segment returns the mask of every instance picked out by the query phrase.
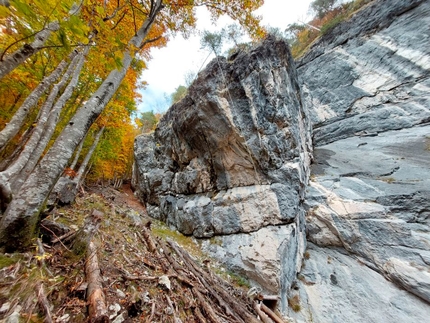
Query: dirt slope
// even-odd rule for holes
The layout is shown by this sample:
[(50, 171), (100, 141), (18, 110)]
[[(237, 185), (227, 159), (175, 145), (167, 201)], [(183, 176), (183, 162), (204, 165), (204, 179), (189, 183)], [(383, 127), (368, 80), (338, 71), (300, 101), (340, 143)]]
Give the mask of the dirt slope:
[[(24, 254), (0, 254), (0, 322), (50, 322), (115, 322), (258, 322), (254, 309), (255, 303), (247, 295), (247, 289), (236, 286), (245, 284), (243, 279), (223, 273), (223, 280), (213, 271), (224, 272), (216, 264), (205, 258), (192, 238), (184, 237), (157, 223), (153, 223), (146, 217), (145, 209), (135, 198), (128, 186), (119, 191), (108, 188), (95, 187), (78, 197), (74, 205), (53, 209), (42, 222), (39, 248), (36, 240), (33, 249)], [(86, 234), (95, 245), (97, 258), (101, 273), (98, 281), (105, 297), (101, 316), (90, 319), (91, 305), (87, 293), (88, 283), (85, 271), (89, 258), (76, 241), (81, 241)], [(97, 230), (93, 235), (83, 232), (82, 227), (89, 229), (91, 222)], [(55, 243), (56, 237), (65, 232), (66, 237)], [(55, 231), (60, 225), (65, 225), (64, 232)], [(184, 248), (169, 238), (177, 238)], [(192, 257), (185, 249), (191, 252)]]

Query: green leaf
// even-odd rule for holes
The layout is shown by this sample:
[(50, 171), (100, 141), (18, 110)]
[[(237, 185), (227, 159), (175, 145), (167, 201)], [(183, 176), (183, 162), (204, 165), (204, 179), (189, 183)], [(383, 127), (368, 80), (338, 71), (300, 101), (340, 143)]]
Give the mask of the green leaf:
[(97, 6), (96, 9), (97, 13), (101, 16), (104, 16), (104, 11), (103, 7), (99, 6)]
[(120, 57), (116, 56), (115, 55), (115, 59), (114, 59), (116, 67), (117, 68), (119, 69), (123, 67), (122, 60)]
[(10, 16), (11, 14), (10, 10), (6, 7), (2, 6), (0, 6), (0, 18), (6, 18)]
[(70, 47), (67, 36), (64, 29), (62, 28), (61, 28), (58, 33), (58, 37), (60, 42), (64, 47), (67, 51), (68, 49), (69, 51)]
[(22, 14), (26, 16), (30, 16), (34, 17), (33, 11), (30, 6), (23, 2), (16, 0), (13, 3), (14, 7), (17, 9), (18, 13)]

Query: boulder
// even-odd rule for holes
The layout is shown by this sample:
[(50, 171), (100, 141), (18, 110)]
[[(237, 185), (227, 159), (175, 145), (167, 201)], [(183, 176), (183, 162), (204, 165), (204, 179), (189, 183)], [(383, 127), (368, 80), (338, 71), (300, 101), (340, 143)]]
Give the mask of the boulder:
[(303, 105), (295, 66), (286, 42), (269, 36), (261, 44), (246, 52), (237, 52), (230, 58), (219, 57), (210, 62), (190, 87), (186, 96), (167, 111), (152, 134), (138, 136), (135, 141), (135, 182), (136, 193), (145, 204), (149, 215), (165, 222), (187, 235), (193, 235), (198, 238), (220, 237), (221, 244), (207, 247), (209, 251), (227, 265), (249, 276), (253, 282), (274, 293), (287, 293), (300, 266), (305, 244), (304, 212), (302, 205), (309, 174), (311, 151), (310, 123)]

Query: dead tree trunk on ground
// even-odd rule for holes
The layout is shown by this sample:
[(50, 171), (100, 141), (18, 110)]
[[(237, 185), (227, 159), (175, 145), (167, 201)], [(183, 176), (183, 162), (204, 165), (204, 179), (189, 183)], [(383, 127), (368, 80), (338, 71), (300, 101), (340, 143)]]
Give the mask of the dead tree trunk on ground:
[(90, 322), (97, 323), (109, 323), (109, 318), (107, 314), (107, 309), (105, 301), (105, 296), (103, 290), (102, 281), (100, 275), (100, 270), (98, 262), (97, 253), (97, 249), (93, 242), (90, 242), (87, 248), (87, 256), (85, 268), (85, 272), (88, 284), (87, 291), (87, 300), (89, 308), (89, 314)]
[(92, 240), (100, 225), (100, 223), (104, 215), (103, 213), (99, 211), (94, 209), (91, 214), (91, 215), (86, 218), (83, 228), (77, 233), (75, 240), (72, 247), (75, 254), (83, 254)]

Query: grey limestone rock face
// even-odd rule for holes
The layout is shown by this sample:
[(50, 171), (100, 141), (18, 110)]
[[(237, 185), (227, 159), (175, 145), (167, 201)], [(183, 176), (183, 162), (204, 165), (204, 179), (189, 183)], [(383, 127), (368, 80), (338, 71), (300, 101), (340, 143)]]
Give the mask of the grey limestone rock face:
[(252, 284), (261, 286), (264, 293), (279, 295), (280, 301), (280, 308), (282, 312), (287, 312), (288, 302), (287, 298), (290, 293), (290, 287), (295, 283), (297, 274), (302, 266), (302, 256), (306, 247), (306, 236), (304, 230), (305, 225), (304, 218), (305, 213), (302, 209), (291, 225), (268, 226), (254, 232), (218, 236), (210, 240), (205, 240), (202, 244), (203, 250), (213, 256), (229, 268), (243, 275), (251, 280)]
[[(270, 38), (248, 53), (238, 53), (233, 61), (220, 57), (211, 62), (191, 86), (186, 97), (169, 109), (158, 125), (154, 133), (137, 137), (135, 142), (136, 178), (138, 193), (152, 215), (178, 227), (181, 232), (199, 237), (207, 237), (212, 235), (254, 231), (264, 226), (291, 222), (303, 197), (309, 171), (310, 135), (310, 124), (301, 103), (301, 94), (293, 61), (286, 42)], [(208, 215), (203, 221), (197, 220), (200, 210)]]
[(359, 260), (352, 257), (342, 248), (321, 248), (310, 243), (307, 251), (310, 259), (305, 260), (305, 265), (299, 276), (297, 294), (300, 300), (301, 310), (297, 313), (289, 309), (288, 316), (298, 322), (307, 322), (324, 323), (328, 322), (341, 323), (367, 322), (371, 323), (388, 322), (403, 322), (407, 323), (426, 322), (430, 316), (430, 305), (421, 299), (413, 296), (386, 279)]
[(208, 239), (206, 249), (228, 267), (246, 274), (254, 283), (275, 294), (283, 294), (283, 307), (286, 308), (286, 296), (300, 266), (305, 246), (305, 232), (303, 202), (308, 177), (311, 151), (310, 122), (306, 112), (303, 108), (301, 94), (295, 67), (286, 42), (269, 36), (262, 44), (247, 52), (240, 52), (227, 59), (220, 57), (211, 62), (191, 86), (186, 97), (171, 107), (160, 121), (154, 133), (137, 137), (135, 141), (135, 187), (140, 198), (146, 205), (149, 215), (174, 227), (184, 234), (202, 238), (216, 237), (221, 243), (212, 246)]
[(309, 240), (321, 246), (342, 246), (385, 277), (419, 297), (430, 302), (430, 212), (430, 155), (429, 144), (430, 124), (401, 130), (384, 132), (375, 137), (353, 137), (337, 141), (320, 147), (315, 150), (314, 177), (308, 190), (307, 203), (309, 210), (307, 217), (307, 227)]
[(310, 257), (298, 276), (299, 294), (303, 310), (298, 314), (291, 312), (298, 322), (391, 322), (395, 321), (410, 322), (428, 320), (430, 309), (430, 111), (430, 28), (430, 1), (390, 1), (380, 0), (373, 2), (358, 13), (350, 20), (340, 25), (313, 45), (310, 51), (297, 63), (306, 103), (313, 125), (314, 159), (310, 184), (307, 188), (306, 203), (307, 210), (306, 221)]
[(298, 71), (302, 84), (305, 101), (308, 106), (313, 125), (314, 145), (321, 145), (359, 134), (372, 134), (392, 130), (406, 128), (430, 121), (430, 100), (428, 95), (430, 84), (430, 6), (429, 1), (379, 0), (365, 8), (347, 22), (338, 26), (330, 33), (322, 37), (298, 63)]
[[(135, 186), (150, 215), (167, 223), (185, 234), (204, 239), (203, 247), (228, 267), (247, 276), (267, 292), (279, 295), (282, 312), (298, 322), (425, 322), (430, 316), (430, 34), (430, 2), (422, 0), (376, 0), (323, 36), (297, 64), (297, 72), (284, 42), (271, 38), (247, 53), (237, 53), (230, 59), (219, 58), (210, 63), (190, 88), (187, 96), (168, 111), (153, 134), (138, 136), (135, 143)], [(288, 298), (299, 296), (302, 310), (295, 314), (288, 305)], [(308, 185), (312, 148), (311, 137), (315, 146), (311, 180)], [(310, 243), (304, 267), (302, 263), (307, 239)]]

